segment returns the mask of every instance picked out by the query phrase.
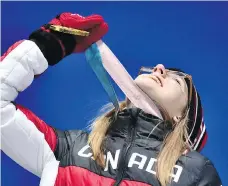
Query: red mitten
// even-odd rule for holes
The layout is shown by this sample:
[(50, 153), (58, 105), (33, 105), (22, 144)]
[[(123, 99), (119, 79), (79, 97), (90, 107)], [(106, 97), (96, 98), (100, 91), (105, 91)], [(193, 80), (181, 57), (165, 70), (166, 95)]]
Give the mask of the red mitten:
[(82, 36), (76, 36), (76, 40), (77, 44), (75, 48), (74, 52), (82, 52), (86, 50), (90, 45), (99, 40), (106, 34), (108, 30), (108, 26), (107, 24), (104, 20), (102, 16), (96, 14), (85, 17), (82, 16), (78, 14), (74, 14), (67, 12), (68, 13), (63, 13), (58, 16), (54, 19), (49, 22), (49, 24), (65, 26), (65, 27), (78, 29), (82, 30), (89, 31), (90, 35), (86, 37)]
[[(108, 25), (100, 15), (92, 15), (85, 17), (81, 16), (78, 14), (74, 14), (67, 12), (68, 13), (63, 13), (57, 16), (53, 19), (47, 24), (42, 26), (42, 27), (31, 34), (29, 38), (35, 42), (41, 50), (51, 66), (59, 62), (63, 58), (68, 55), (74, 52), (82, 52), (86, 50), (90, 45), (99, 40), (107, 33), (108, 29)], [(88, 31), (90, 36), (77, 36), (59, 32), (55, 31), (49, 29), (50, 25), (58, 25), (70, 28), (73, 28)]]

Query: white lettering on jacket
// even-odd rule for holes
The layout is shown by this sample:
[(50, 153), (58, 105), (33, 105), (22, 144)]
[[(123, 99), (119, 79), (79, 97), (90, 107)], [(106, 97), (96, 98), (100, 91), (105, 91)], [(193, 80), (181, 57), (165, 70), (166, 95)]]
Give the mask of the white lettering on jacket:
[(109, 170), (108, 169), (109, 163), (109, 161), (111, 165), (114, 170), (117, 169), (118, 160), (119, 158), (120, 150), (121, 149), (117, 150), (115, 154), (115, 158), (112, 157), (111, 152), (107, 152), (106, 159), (106, 166), (104, 170), (105, 171)]
[[(132, 153), (129, 160), (128, 165), (129, 168), (134, 167), (132, 166), (136, 167), (141, 170), (144, 170), (149, 173), (156, 175), (156, 173), (154, 169), (153, 171), (154, 165), (157, 161), (158, 160), (154, 158), (150, 158), (149, 161), (147, 156), (137, 153)], [(109, 165), (111, 165), (111, 168), (115, 170), (116, 169), (117, 169), (120, 152), (120, 149), (117, 149), (114, 156), (114, 158), (109, 150), (106, 155), (106, 165), (104, 171), (108, 171)], [(89, 145), (86, 145), (79, 150), (78, 155), (85, 158), (91, 158), (94, 160), (93, 156), (92, 155), (91, 150)], [(174, 168), (173, 172), (170, 176), (172, 177), (174, 182), (178, 182), (182, 172), (184, 168), (178, 165), (175, 165)]]
[(87, 145), (83, 147), (78, 153), (79, 156), (83, 157), (87, 157), (87, 158), (92, 156), (94, 154), (90, 153), (92, 152), (88, 150), (87, 154), (85, 151), (88, 149), (90, 149), (90, 147), (91, 146)]
[[(146, 156), (138, 154), (139, 153), (133, 153), (130, 158), (128, 165), (128, 167), (133, 167), (134, 163), (136, 166), (137, 164), (139, 169), (143, 169), (144, 166), (146, 162), (147, 158)], [(138, 156), (141, 160), (142, 161), (136, 161), (136, 157)]]

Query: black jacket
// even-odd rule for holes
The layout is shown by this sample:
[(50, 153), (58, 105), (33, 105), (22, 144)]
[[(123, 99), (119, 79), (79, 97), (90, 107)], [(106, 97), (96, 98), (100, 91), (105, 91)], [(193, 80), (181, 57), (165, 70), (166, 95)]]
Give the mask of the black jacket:
[[(108, 133), (105, 143), (107, 163), (105, 168), (103, 171), (93, 160), (90, 148), (87, 144), (88, 136), (88, 132), (74, 130), (65, 132), (57, 130), (56, 131), (58, 138), (57, 148), (55, 152), (56, 157), (60, 160), (60, 166), (64, 167), (71, 166), (75, 166), (84, 168), (96, 174), (116, 180), (114, 185), (118, 185), (127, 180), (131, 181), (135, 181), (136, 185), (142, 185), (144, 183), (155, 186), (160, 186), (159, 182), (155, 175), (156, 173), (155, 169), (156, 159), (160, 149), (163, 140), (168, 131), (163, 128), (162, 121), (157, 118), (145, 113), (139, 109), (128, 109), (119, 113), (117, 120), (113, 124)], [(221, 181), (211, 161), (195, 151), (192, 151), (180, 157), (174, 169), (174, 173), (171, 185), (174, 186), (221, 186)], [(104, 179), (104, 185), (107, 185)], [(160, 122), (160, 125), (156, 125)], [(154, 129), (151, 135), (150, 133)]]

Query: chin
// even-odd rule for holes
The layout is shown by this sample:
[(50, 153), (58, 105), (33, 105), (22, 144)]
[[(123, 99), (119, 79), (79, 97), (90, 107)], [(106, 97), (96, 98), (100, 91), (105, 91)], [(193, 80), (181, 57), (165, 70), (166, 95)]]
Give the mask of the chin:
[(162, 87), (156, 82), (152, 79), (147, 77), (141, 77), (139, 76), (134, 80), (138, 87), (146, 94), (147, 94), (148, 97), (151, 97), (149, 98), (158, 102), (160, 102), (161, 99), (165, 96), (164, 93), (164, 89), (162, 89)]
[(138, 87), (149, 97), (153, 100), (157, 100), (156, 99), (159, 94), (161, 95), (162, 93), (160, 87), (157, 85), (158, 84), (153, 82), (152, 84), (151, 82), (149, 83), (145, 82), (145, 80), (141, 81), (142, 80), (138, 79), (135, 81)]
[(145, 93), (153, 91), (158, 92), (155, 90), (158, 90), (162, 87), (159, 84), (152, 79), (148, 77), (139, 76), (134, 80), (136, 84), (137, 84), (139, 88), (143, 90)]

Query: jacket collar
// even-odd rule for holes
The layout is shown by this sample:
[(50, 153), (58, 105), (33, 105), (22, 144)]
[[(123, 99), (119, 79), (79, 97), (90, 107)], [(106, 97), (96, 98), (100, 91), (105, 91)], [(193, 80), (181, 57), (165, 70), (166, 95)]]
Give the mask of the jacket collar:
[(166, 126), (164, 121), (157, 117), (150, 114), (144, 113), (141, 109), (137, 108), (128, 108), (118, 113), (118, 116), (116, 120), (111, 126), (108, 133), (109, 136), (114, 136), (124, 138), (128, 137), (130, 133), (131, 129), (135, 129), (134, 137), (132, 138), (138, 138), (144, 140), (149, 140), (154, 139), (159, 141), (163, 141), (166, 136), (171, 130), (171, 128)]

